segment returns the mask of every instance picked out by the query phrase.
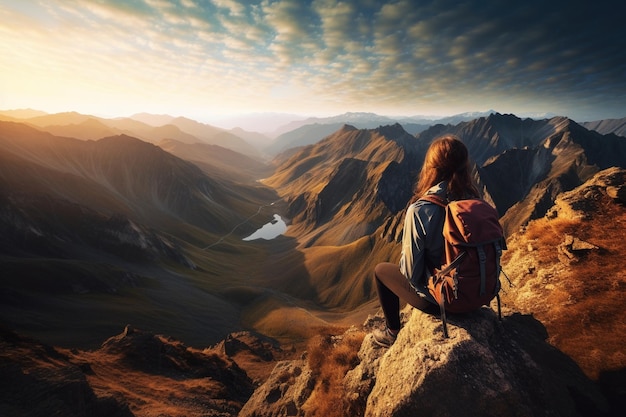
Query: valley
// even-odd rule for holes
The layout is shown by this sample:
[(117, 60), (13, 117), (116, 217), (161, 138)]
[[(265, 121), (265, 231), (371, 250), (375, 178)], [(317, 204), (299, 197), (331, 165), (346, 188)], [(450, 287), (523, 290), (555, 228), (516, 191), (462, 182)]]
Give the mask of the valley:
[[(398, 260), (404, 211), (430, 140), (445, 132), (455, 133), (466, 142), (474, 165), (474, 176), (486, 199), (497, 208), (508, 237), (520, 249), (528, 239), (538, 239), (541, 233), (526, 226), (541, 223), (560, 198), (609, 168), (626, 168), (626, 138), (605, 130), (600, 134), (564, 117), (536, 120), (495, 113), (472, 119), (421, 127), (411, 134), (399, 123), (363, 128), (344, 123), (318, 137), (300, 138), (295, 147), (286, 149), (280, 141), (255, 146), (229, 132), (183, 118), (161, 119), (159, 127), (134, 119), (107, 120), (71, 113), (20, 119), (0, 115), (0, 322), (2, 327), (67, 352), (89, 352), (95, 364), (106, 340), (138, 328), (136, 335), (163, 335), (184, 344), (193, 355), (241, 337), (254, 346), (242, 331), (268, 338), (283, 347), (274, 359), (299, 357), (319, 333), (357, 328), (379, 312), (371, 271), (378, 262)], [(592, 363), (589, 374), (598, 377), (603, 369), (598, 358), (587, 362), (564, 331), (557, 310), (536, 309), (553, 331), (553, 340), (573, 355), (580, 364)], [(271, 373), (272, 364), (245, 357), (238, 363), (260, 383)], [(278, 216), (287, 228), (271, 239), (244, 240)], [(533, 305), (510, 296), (508, 308), (533, 314)], [(611, 350), (597, 355), (611, 358), (611, 372), (626, 365)], [(522, 264), (514, 266), (516, 285), (524, 285), (520, 278), (532, 273)], [(623, 291), (623, 273), (612, 282), (615, 290)], [(622, 210), (607, 203), (616, 218), (622, 219)], [(589, 127), (623, 126), (597, 122)], [(179, 342), (161, 342), (167, 351)], [(316, 125), (303, 130), (318, 132)]]

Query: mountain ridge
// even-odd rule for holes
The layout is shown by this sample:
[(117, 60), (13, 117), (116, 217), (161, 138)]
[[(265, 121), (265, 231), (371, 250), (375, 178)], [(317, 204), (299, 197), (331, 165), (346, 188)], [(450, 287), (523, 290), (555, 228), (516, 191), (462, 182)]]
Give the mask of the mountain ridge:
[[(194, 165), (175, 157), (156, 146), (125, 135), (112, 136), (95, 141), (84, 141), (58, 137), (32, 129), (28, 130), (19, 125), (11, 126), (2, 121), (3, 133), (0, 137), (4, 149), (27, 158), (35, 164), (91, 181), (107, 189), (109, 193), (121, 199), (128, 207), (126, 212), (133, 212), (147, 220), (153, 215), (170, 215), (179, 216), (199, 226), (208, 227), (219, 233), (226, 229), (214, 228), (221, 223), (214, 220), (220, 216), (233, 219), (231, 211), (220, 207), (216, 199), (231, 192), (208, 178)], [(195, 201), (194, 205), (202, 206), (208, 204), (214, 207), (206, 212), (212, 217), (205, 219), (188, 208), (190, 201)], [(161, 170), (165, 167), (180, 173), (169, 177)], [(16, 135), (30, 140), (15, 141), (9, 135)], [(75, 195), (73, 200), (80, 203), (81, 195)], [(180, 178), (187, 177), (183, 182), (176, 182), (176, 175)], [(66, 193), (62, 189), (56, 189), (60, 196)]]

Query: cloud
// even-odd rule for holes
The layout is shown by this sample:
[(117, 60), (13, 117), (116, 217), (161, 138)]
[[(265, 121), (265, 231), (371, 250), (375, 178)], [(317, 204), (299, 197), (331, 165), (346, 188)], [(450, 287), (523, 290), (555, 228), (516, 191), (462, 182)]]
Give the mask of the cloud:
[(63, 91), (93, 90), (104, 107), (116, 95), (137, 106), (152, 105), (202, 106), (208, 111), (252, 111), (259, 108), (276, 111), (365, 111), (415, 113), (425, 108), (457, 111), (535, 105), (537, 110), (576, 114), (609, 114), (616, 117), (626, 108), (626, 60), (623, 53), (625, 29), (616, 10), (555, 0), (551, 2), (529, 0), (524, 2), (438, 1), (313, 0), (306, 2), (291, 0), (185, 0), (175, 1), (153, 0), (113, 1), (81, 0), (24, 2), (12, 0), (0, 3), (0, 68), (4, 72), (2, 104), (16, 97), (36, 97), (34, 85), (45, 85), (39, 91), (60, 102), (65, 99)]

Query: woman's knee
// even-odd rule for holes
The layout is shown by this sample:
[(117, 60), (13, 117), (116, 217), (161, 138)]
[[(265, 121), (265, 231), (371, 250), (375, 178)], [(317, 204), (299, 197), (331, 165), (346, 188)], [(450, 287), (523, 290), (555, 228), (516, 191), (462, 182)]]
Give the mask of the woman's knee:
[(390, 273), (394, 268), (398, 269), (398, 266), (395, 264), (387, 262), (383, 262), (376, 265), (374, 269), (374, 273), (375, 277), (379, 278), (379, 279), (387, 276), (391, 274)]

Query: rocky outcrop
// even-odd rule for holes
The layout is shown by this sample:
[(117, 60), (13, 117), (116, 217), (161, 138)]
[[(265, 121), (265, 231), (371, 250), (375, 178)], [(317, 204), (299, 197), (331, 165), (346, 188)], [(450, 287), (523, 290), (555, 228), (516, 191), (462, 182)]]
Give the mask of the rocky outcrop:
[[(123, 332), (106, 340), (100, 348), (92, 351), (66, 350), (48, 346), (0, 327), (0, 416), (44, 416), (55, 415), (73, 417), (122, 417), (159, 415), (173, 417), (235, 416), (253, 392), (253, 383), (246, 373), (233, 359), (218, 348), (200, 350), (191, 348), (172, 338), (126, 326)], [(259, 340), (252, 335), (240, 335), (229, 338), (239, 340), (239, 347), (261, 353), (269, 349), (259, 347), (268, 343), (268, 339)]]
[(564, 264), (568, 264), (576, 262), (583, 257), (589, 252), (595, 250), (599, 250), (599, 247), (569, 234), (565, 236), (564, 240), (557, 248), (559, 256), (559, 260)]
[[(149, 374), (162, 375), (176, 379), (209, 379), (220, 385), (218, 392), (219, 398), (235, 402), (244, 402), (252, 392), (252, 382), (241, 368), (227, 356), (212, 350), (200, 351), (189, 348), (177, 340), (126, 326), (122, 333), (109, 339), (102, 344), (101, 353), (115, 357), (124, 368)], [(206, 397), (212, 396), (208, 391)]]
[(69, 357), (52, 347), (44, 345), (26, 337), (20, 336), (0, 326), (0, 416), (40, 416), (55, 415), (71, 417), (130, 417), (134, 415), (125, 402), (109, 394), (96, 394), (88, 382), (85, 372), (92, 372), (88, 366), (80, 366), (71, 362)]
[(622, 168), (610, 168), (598, 173), (582, 185), (558, 196), (554, 205), (544, 217), (530, 222), (525, 228), (508, 239), (508, 250), (503, 257), (503, 267), (515, 287), (503, 294), (503, 306), (523, 314), (531, 314), (546, 327), (551, 344), (572, 358), (591, 379), (598, 382), (611, 404), (611, 415), (621, 415), (626, 405), (623, 399), (626, 391), (626, 379), (624, 372), (626, 361), (622, 348), (626, 325), (623, 319), (624, 303), (626, 291), (626, 274), (622, 266), (626, 245), (623, 235), (626, 213), (624, 202), (612, 190), (621, 190), (626, 182), (626, 170)]
[[(367, 399), (364, 416), (433, 415), (473, 416), (480, 415), (533, 416), (540, 415), (589, 415), (607, 410), (605, 401), (600, 393), (569, 358), (554, 349), (544, 341), (547, 336), (541, 324), (530, 317), (517, 315), (507, 317), (499, 324), (492, 310), (484, 309), (471, 317), (457, 318), (455, 327), (450, 339), (441, 339), (440, 322), (434, 317), (415, 311), (398, 340), (383, 356), (375, 376), (377, 381)], [(347, 388), (360, 374), (358, 368), (347, 377)], [(371, 344), (367, 338), (362, 348), (363, 354), (367, 357)], [(590, 404), (588, 409), (578, 403)]]
[[(366, 336), (359, 352), (360, 363), (346, 374), (343, 385), (345, 402), (336, 405), (337, 415), (390, 416), (475, 416), (479, 415), (534, 416), (544, 415), (581, 416), (602, 415), (609, 408), (600, 390), (585, 376), (571, 359), (548, 344), (545, 328), (531, 316), (516, 314), (506, 317), (500, 323), (492, 310), (485, 308), (471, 315), (450, 317), (450, 339), (443, 338), (440, 320), (435, 316), (408, 308), (405, 312), (408, 318), (394, 345), (387, 350), (374, 344), (371, 334)], [(306, 401), (324, 401), (310, 392), (314, 383), (304, 361), (280, 364), (265, 384), (259, 388), (242, 410), (242, 415), (250, 416), (307, 415)]]
[(306, 360), (301, 359), (293, 361), (282, 361), (277, 364), (266, 382), (255, 391), (253, 395), (240, 411), (238, 417), (268, 417), (291, 416), (304, 416), (303, 406), (312, 394), (315, 381)]
[(553, 207), (549, 211), (546, 215), (549, 218), (589, 219), (602, 208), (603, 196), (608, 196), (621, 205), (626, 204), (626, 168), (622, 167), (612, 167), (599, 172), (579, 187), (558, 196)]

